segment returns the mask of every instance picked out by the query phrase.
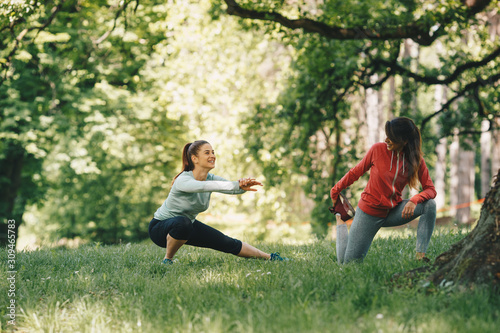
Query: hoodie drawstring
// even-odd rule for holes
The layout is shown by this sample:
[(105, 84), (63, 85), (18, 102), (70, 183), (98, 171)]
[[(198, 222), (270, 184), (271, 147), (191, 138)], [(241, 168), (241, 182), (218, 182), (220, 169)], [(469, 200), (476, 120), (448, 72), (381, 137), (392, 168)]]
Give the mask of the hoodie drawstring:
[[(405, 172), (405, 155), (403, 152), (403, 160), (402, 173), (404, 176)], [(390, 170), (388, 171), (392, 171), (392, 165), (393, 161), (394, 151), (392, 151), (391, 157)]]

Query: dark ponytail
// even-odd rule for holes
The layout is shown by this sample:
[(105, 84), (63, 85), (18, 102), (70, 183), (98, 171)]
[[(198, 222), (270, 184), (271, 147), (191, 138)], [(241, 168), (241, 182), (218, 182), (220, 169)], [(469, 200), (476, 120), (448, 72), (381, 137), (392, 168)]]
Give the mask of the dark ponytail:
[(411, 118), (403, 117), (399, 117), (386, 122), (385, 131), (388, 138), (395, 143), (406, 143), (403, 149), (403, 151), (408, 162), (409, 185), (411, 188), (418, 189), (418, 172), (423, 154), (421, 147), (422, 145), (420, 131)]
[(208, 142), (204, 140), (197, 140), (192, 143), (188, 143), (184, 146), (182, 156), (182, 170), (173, 178), (172, 185), (174, 182), (181, 173), (185, 171), (190, 171), (194, 170), (194, 164), (192, 161), (192, 155), (198, 156), (198, 152), (201, 146), (205, 144), (208, 144)]

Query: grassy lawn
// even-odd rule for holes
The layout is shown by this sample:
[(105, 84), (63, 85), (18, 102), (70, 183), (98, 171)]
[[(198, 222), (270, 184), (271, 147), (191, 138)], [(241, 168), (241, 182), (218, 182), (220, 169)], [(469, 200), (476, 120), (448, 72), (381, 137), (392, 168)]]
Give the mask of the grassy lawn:
[[(421, 264), (413, 259), (415, 234), (398, 232), (384, 237), (376, 238), (363, 264), (350, 264), (341, 266), (336, 263), (335, 243), (328, 241), (311, 241), (300, 244), (265, 243), (253, 244), (269, 252), (277, 251), (293, 260), (286, 262), (272, 262), (244, 259), (210, 250), (187, 247), (182, 247), (173, 266), (164, 266), (159, 263), (164, 251), (150, 243), (107, 246), (88, 244), (75, 249), (47, 248), (17, 254), (16, 296), (16, 329), (21, 332), (486, 332), (497, 332), (500, 325), (500, 296), (487, 290), (478, 289), (466, 291), (420, 284), (410, 287), (410, 283), (396, 286), (391, 280), (392, 274), (418, 268)], [(464, 233), (442, 229), (435, 232), (428, 255), (433, 258), (463, 237)], [(8, 293), (6, 251), (2, 249), (0, 292), (3, 296)], [(7, 324), (8, 297), (1, 296), (0, 301), (1, 329), (10, 331), (12, 327)]]

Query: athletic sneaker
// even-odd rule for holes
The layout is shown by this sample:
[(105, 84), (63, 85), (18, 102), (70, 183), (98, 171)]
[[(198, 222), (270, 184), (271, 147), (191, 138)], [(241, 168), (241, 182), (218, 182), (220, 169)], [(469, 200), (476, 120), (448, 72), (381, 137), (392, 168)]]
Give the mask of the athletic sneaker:
[(335, 207), (330, 207), (329, 209), (331, 213), (336, 214), (338, 214), (337, 213), (341, 215), (341, 219), (345, 222), (354, 217), (355, 211), (351, 204), (349, 202), (347, 198), (341, 193), (339, 193), (339, 196), (336, 203)]
[(167, 265), (171, 265), (173, 264), (173, 260), (171, 259), (166, 258), (164, 259), (163, 259), (161, 263)]
[(271, 253), (270, 256), (271, 256), (270, 261), (289, 261), (289, 259), (284, 257), (281, 257), (279, 252), (275, 252), (277, 253)]

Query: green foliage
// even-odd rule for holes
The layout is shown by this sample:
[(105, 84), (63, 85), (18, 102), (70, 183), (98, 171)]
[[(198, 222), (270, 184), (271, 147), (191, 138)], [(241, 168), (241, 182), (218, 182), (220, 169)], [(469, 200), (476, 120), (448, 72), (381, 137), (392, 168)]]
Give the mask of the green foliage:
[[(147, 236), (147, 222), (168, 193), (171, 179), (178, 171), (182, 146), (187, 142), (207, 138), (214, 146), (219, 157), (216, 173), (231, 180), (251, 175), (260, 177), (261, 170), (250, 162), (248, 150), (242, 137), (241, 115), (249, 112), (253, 106), (273, 102), (280, 87), (281, 72), (287, 69), (287, 49), (263, 34), (242, 31), (235, 19), (225, 16), (211, 20), (209, 1), (169, 3), (156, 1), (122, 2), (118, 8), (115, 3), (84, 1), (66, 3), (50, 25), (41, 31), (28, 34), (17, 53), (6, 80), (0, 88), (5, 90), (5, 126), (1, 135), (12, 137), (14, 131), (35, 132), (30, 143), (20, 136), (15, 136), (23, 154), (28, 150), (38, 158), (37, 187), (41, 195), (31, 202), (38, 206), (28, 206), (27, 229), (42, 238), (76, 237), (106, 242), (141, 239)], [(276, 197), (284, 198), (284, 190), (270, 189), (264, 198), (257, 196), (214, 198), (211, 212), (216, 214), (227, 211), (226, 207), (235, 206), (239, 211), (252, 210), (255, 220), (274, 219), (289, 220), (289, 216), (298, 216), (299, 206), (292, 210), (284, 204), (275, 212)], [(28, 24), (36, 25), (53, 4), (48, 2)], [(26, 90), (32, 93), (25, 104), (17, 106), (24, 88), (32, 85), (36, 90)], [(255, 205), (261, 205), (266, 208), (255, 213)], [(34, 190), (23, 180), (22, 188)], [(17, 116), (22, 106), (26, 117)], [(307, 213), (296, 220), (306, 221)], [(7, 90), (15, 84), (16, 90)]]
[(3, 28), (8, 25), (27, 18), (34, 13), (35, 9), (40, 6), (40, 2), (35, 0), (30, 1), (18, 0), (13, 0), (9, 1), (4, 1), (0, 3), (0, 27)]
[[(16, 322), (18, 331), (44, 331), (155, 332), (159, 331), (170, 332), (317, 332), (378, 331), (467, 332), (479, 328), (483, 332), (497, 332), (500, 301), (497, 293), (483, 288), (464, 291), (445, 287), (430, 287), (420, 282), (395, 285), (391, 280), (395, 272), (404, 272), (422, 265), (413, 259), (414, 236), (394, 235), (390, 238), (376, 238), (364, 263), (339, 266), (336, 262), (334, 245), (326, 241), (299, 245), (257, 244), (262, 250), (279, 252), (294, 260), (287, 262), (270, 262), (244, 259), (210, 250), (190, 247), (181, 248), (173, 265), (166, 266), (159, 264), (164, 251), (151, 244), (128, 244), (105, 246), (96, 243), (83, 246), (77, 249), (49, 248), (17, 254), (16, 296), (17, 313)], [(429, 256), (434, 257), (465, 236), (459, 232), (444, 231), (434, 236)], [(5, 318), (7, 297), (0, 298), (0, 329), (10, 330)], [(7, 279), (0, 279), (0, 292), (6, 296)], [(7, 264), (2, 260), (0, 268), (4, 277)], [(0, 249), (0, 257), (6, 257), (5, 249)]]
[(316, 234), (324, 234), (326, 230), (326, 223), (332, 219), (327, 208), (331, 203), (329, 196), (329, 190), (348, 169), (348, 164), (356, 154), (356, 146), (344, 145), (337, 135), (343, 132), (342, 126), (343, 121), (350, 118), (351, 103), (342, 97), (356, 86), (356, 73), (361, 70), (363, 61), (352, 57), (362, 46), (361, 42), (344, 42), (328, 40), (315, 36), (303, 36), (295, 41), (294, 46), (301, 49), (294, 59), (293, 71), (288, 81), (290, 85), (282, 93), (278, 103), (257, 109), (254, 116), (247, 119), (249, 135), (249, 145), (256, 160), (261, 162), (265, 176), (272, 180), (272, 185), (287, 182), (292, 174), (304, 175), (307, 180), (303, 185), (306, 192), (315, 202), (315, 207), (312, 213)]
[[(361, 116), (366, 89), (375, 77), (380, 81), (372, 88), (387, 91), (384, 78), (394, 76), (398, 98), (389, 108), (393, 115), (409, 115), (421, 123), (434, 112), (432, 105), (433, 84), (425, 80), (446, 78), (471, 60), (478, 61), (498, 48), (498, 39), (492, 40), (482, 16), (472, 17), (460, 1), (435, 2), (395, 1), (238, 1), (243, 8), (277, 12), (292, 19), (307, 18), (341, 28), (358, 28), (360, 39), (344, 41), (330, 40), (298, 29), (291, 31), (276, 22), (241, 19), (226, 15), (226, 4), (222, 0), (186, 1), (54, 1), (11, 1), (0, 5), (0, 184), (5, 190), (0, 196), (0, 217), (21, 219), (27, 206), (30, 216), (29, 225), (35, 233), (49, 233), (53, 238), (77, 236), (105, 242), (146, 238), (145, 223), (167, 194), (171, 178), (177, 171), (182, 144), (197, 139), (208, 139), (215, 147), (219, 158), (216, 173), (231, 179), (252, 175), (263, 179), (266, 191), (255, 196), (213, 198), (214, 213), (224, 213), (231, 206), (248, 213), (252, 220), (298, 223), (310, 220), (311, 211), (316, 234), (324, 234), (331, 217), (327, 209), (330, 204), (329, 189), (365, 153)], [(494, 120), (499, 112), (497, 81), (491, 78), (497, 71), (497, 60), (469, 68), (447, 83), (450, 98), (478, 80), (477, 88), (468, 90), (431, 125), (439, 125), (439, 133), (433, 128), (424, 132), (426, 155), (431, 155), (436, 140), (455, 131), (477, 130), (482, 119)], [(444, 50), (437, 53), (434, 45), (420, 48), (421, 58), (402, 57), (403, 40), (361, 40), (363, 29), (383, 30), (410, 25), (432, 28)], [(361, 183), (349, 190), (355, 194), (363, 187)], [(419, 107), (415, 109), (408, 107), (416, 97)], [(493, 0), (489, 6), (493, 8), (499, 1)], [(475, 32), (468, 34), (464, 44), (466, 29)]]
[[(26, 203), (37, 203), (46, 205), (36, 222), (58, 232), (52, 236), (72, 237), (76, 236), (113, 242), (123, 239), (141, 239), (147, 236), (145, 230), (136, 222), (149, 218), (159, 202), (158, 192), (167, 190), (179, 147), (183, 141), (184, 126), (178, 119), (169, 117), (157, 94), (148, 93), (152, 83), (150, 73), (141, 71), (149, 57), (154, 45), (165, 38), (162, 31), (155, 29), (151, 22), (160, 16), (156, 2), (143, 2), (140, 8), (130, 9), (130, 3), (122, 3), (120, 17), (115, 6), (107, 6), (107, 2), (83, 1), (77, 5), (72, 2), (66, 3), (57, 14), (51, 24), (41, 31), (31, 30), (25, 36), (26, 43), (21, 45), (4, 74), (6, 78), (0, 88), (2, 108), (1, 137), (26, 156), (22, 171), (31, 177), (22, 180), (18, 196), (22, 198), (24, 193), (29, 200), (20, 205), (21, 216)], [(43, 18), (33, 15), (24, 22), (25, 26), (37, 26)], [(39, 16), (50, 10), (51, 2), (39, 7)], [(8, 163), (8, 150), (1, 140), (4, 162)], [(11, 183), (12, 179), (4, 178), (4, 182)]]
[[(311, 33), (281, 29), (282, 39), (295, 48), (290, 77), (277, 102), (266, 106), (260, 106), (247, 118), (249, 145), (255, 158), (262, 165), (265, 175), (276, 184), (286, 182), (291, 174), (305, 175), (304, 190), (316, 204), (312, 214), (315, 232), (324, 236), (330, 217), (327, 208), (331, 203), (328, 194), (329, 190), (366, 152), (363, 135), (358, 129), (364, 123), (365, 92), (368, 87), (387, 92), (386, 79), (393, 76), (396, 83), (396, 100), (387, 108), (388, 116), (409, 116), (419, 124), (425, 124), (435, 113), (433, 85), (442, 84), (447, 86), (455, 103), (443, 110), (446, 115), (433, 122), (439, 126), (439, 134), (428, 125), (423, 132), (425, 156), (432, 155), (439, 138), (450, 135), (456, 129), (461, 132), (479, 131), (483, 118), (492, 121), (499, 115), (497, 81), (492, 76), (499, 73), (496, 58), (481, 65), (477, 63), (499, 48), (498, 37), (492, 41), (485, 18), (473, 17), (459, 1), (442, 3), (406, 1), (375, 1), (353, 2), (327, 1), (314, 5), (303, 2), (272, 2), (238, 1), (246, 9), (275, 11), (291, 19), (306, 18), (342, 28), (359, 28), (359, 38), (354, 40), (334, 40)], [(424, 56), (403, 55), (405, 40), (373, 41), (363, 35), (362, 29), (369, 28), (382, 33), (391, 27), (407, 27), (412, 26), (433, 28), (439, 38), (437, 42), (445, 47), (441, 52), (435, 44), (417, 49)], [(265, 23), (278, 30), (278, 22)], [(495, 8), (496, 0), (489, 7)], [(248, 19), (241, 24), (248, 26)], [(471, 30), (478, 33), (466, 33)]]

